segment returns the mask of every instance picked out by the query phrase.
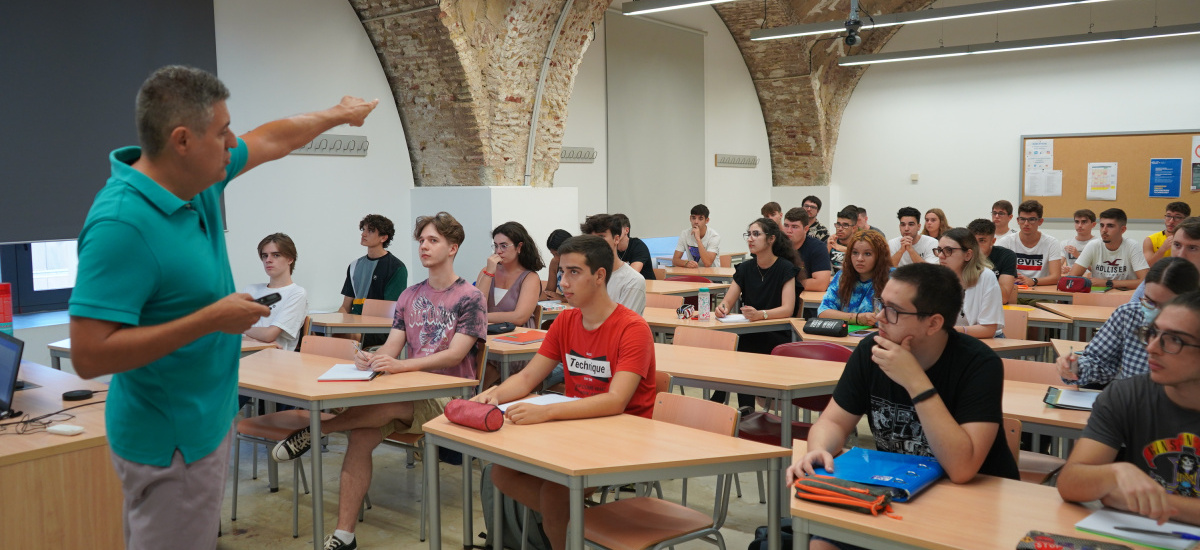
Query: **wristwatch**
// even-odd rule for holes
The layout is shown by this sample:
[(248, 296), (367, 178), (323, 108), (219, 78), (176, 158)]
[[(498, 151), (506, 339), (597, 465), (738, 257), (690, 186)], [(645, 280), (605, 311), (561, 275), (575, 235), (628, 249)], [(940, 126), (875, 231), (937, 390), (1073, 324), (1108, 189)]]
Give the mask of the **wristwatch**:
[(1113, 288), (1114, 284), (1114, 280), (1110, 278), (1106, 280), (1106, 288), (1110, 288), (1109, 289)]
[(1033, 279), (1032, 277), (1033, 285), (1031, 286), (1038, 286), (1038, 278), (1034, 277)]

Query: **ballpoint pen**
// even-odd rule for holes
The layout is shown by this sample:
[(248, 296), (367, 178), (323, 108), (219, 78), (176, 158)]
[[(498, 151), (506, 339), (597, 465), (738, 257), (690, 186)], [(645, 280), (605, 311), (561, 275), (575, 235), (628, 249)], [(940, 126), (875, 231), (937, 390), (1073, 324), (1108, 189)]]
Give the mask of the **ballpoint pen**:
[(1114, 526), (1115, 529), (1125, 531), (1141, 534), (1165, 537), (1177, 538), (1187, 540), (1195, 540), (1200, 541), (1200, 536), (1180, 531), (1168, 531), (1144, 529), (1124, 526)]

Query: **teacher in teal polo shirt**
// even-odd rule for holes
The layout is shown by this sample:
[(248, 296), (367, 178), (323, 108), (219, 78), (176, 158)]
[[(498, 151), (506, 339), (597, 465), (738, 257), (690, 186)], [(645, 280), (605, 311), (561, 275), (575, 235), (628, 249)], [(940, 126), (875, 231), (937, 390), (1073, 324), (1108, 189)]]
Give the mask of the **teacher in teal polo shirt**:
[(344, 123), (359, 127), (378, 102), (346, 96), (333, 108), (267, 123), (240, 137), (233, 134), (226, 102), (230, 92), (214, 75), (195, 68), (171, 66), (159, 69), (143, 83), (136, 100), (136, 120), (140, 147), (126, 147), (110, 153), (111, 177), (97, 195), (78, 240), (78, 278), (70, 301), (72, 357), (77, 373), (86, 378), (113, 374), (106, 407), (106, 426), (114, 466), (123, 487), (126, 547), (130, 549), (215, 548), (228, 462), (233, 418), (236, 414), (239, 335), (270, 310), (235, 291), (227, 255), (219, 200), (231, 179), (263, 163), (283, 157), (325, 131)]

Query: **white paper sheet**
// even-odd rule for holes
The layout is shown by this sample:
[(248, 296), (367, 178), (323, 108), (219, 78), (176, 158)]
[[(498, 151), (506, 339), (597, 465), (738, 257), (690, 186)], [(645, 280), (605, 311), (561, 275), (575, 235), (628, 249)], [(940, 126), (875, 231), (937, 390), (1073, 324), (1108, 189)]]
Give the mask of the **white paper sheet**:
[(1113, 201), (1117, 200), (1118, 163), (1113, 162), (1088, 163), (1087, 193), (1085, 197), (1089, 200), (1106, 200)]
[(1092, 409), (1097, 398), (1101, 392), (1093, 391), (1069, 390), (1064, 390), (1060, 392), (1057, 402), (1060, 405)]
[(742, 322), (746, 322), (749, 320), (742, 314), (730, 314), (718, 319), (720, 322), (727, 323)]
[(1062, 196), (1062, 170), (1051, 170), (1049, 171), (1030, 171), (1025, 174), (1025, 196)]
[(544, 394), (530, 398), (499, 405), (500, 411), (506, 412), (508, 407), (517, 403), (528, 403), (536, 405), (545, 405), (568, 402), (580, 399), (578, 398), (567, 397), (559, 394)]
[(368, 381), (379, 374), (371, 370), (359, 370), (354, 363), (349, 363), (345, 364), (336, 364), (322, 375), (318, 377), (318, 381)]

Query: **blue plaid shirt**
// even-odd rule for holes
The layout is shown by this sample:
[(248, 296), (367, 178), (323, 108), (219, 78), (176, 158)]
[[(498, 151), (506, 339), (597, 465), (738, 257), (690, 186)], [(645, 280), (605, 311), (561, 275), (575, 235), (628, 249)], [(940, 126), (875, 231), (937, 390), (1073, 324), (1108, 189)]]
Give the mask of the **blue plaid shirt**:
[(1136, 329), (1143, 326), (1144, 317), (1139, 302), (1130, 302), (1118, 307), (1087, 345), (1084, 355), (1078, 357), (1079, 381), (1064, 381), (1070, 384), (1106, 384), (1117, 379), (1123, 379), (1148, 372), (1148, 356), (1145, 345), (1137, 338)]

